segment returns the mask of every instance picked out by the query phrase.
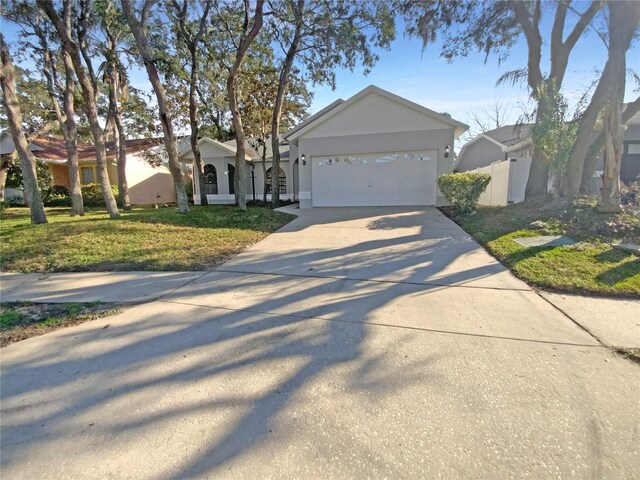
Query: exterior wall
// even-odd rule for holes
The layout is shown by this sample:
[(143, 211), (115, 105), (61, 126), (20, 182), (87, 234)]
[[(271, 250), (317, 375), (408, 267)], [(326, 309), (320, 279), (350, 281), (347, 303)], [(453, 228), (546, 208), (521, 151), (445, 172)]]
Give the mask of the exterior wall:
[[(203, 165), (212, 164), (216, 169), (218, 185), (218, 195), (208, 195), (207, 200), (209, 204), (231, 204), (235, 203), (235, 195), (230, 193), (228, 181), (228, 165), (235, 165), (235, 157), (203, 157)], [(255, 167), (252, 172), (251, 164), (247, 165), (246, 189), (247, 193), (246, 197), (249, 201), (254, 199), (254, 191), (256, 200), (262, 200), (264, 188), (264, 176), (261, 162), (255, 161)], [(282, 200), (294, 199), (293, 170), (289, 161), (281, 161), (280, 166), (285, 171), (286, 179), (287, 193), (279, 195)], [(199, 181), (196, 174), (194, 176), (194, 204), (201, 204), (200, 189)], [(272, 162), (268, 161), (265, 164), (267, 170), (272, 167)], [(266, 200), (271, 201), (271, 196), (269, 193)]]
[[(319, 138), (302, 135), (298, 140), (297, 152), (291, 151), (290, 158), (294, 159), (298, 156), (305, 155), (306, 165), (299, 164), (299, 196), (301, 208), (312, 208), (312, 157), (336, 155), (409, 151), (437, 150), (437, 176), (447, 173), (451, 173), (453, 169), (453, 159), (451, 154), (448, 158), (444, 158), (444, 151), (447, 144), (452, 148), (454, 141), (454, 127), (449, 128), (435, 130), (355, 135), (344, 135), (333, 137), (329, 140), (325, 138)], [(445, 204), (444, 199), (438, 191), (436, 205)], [(315, 129), (308, 134), (314, 134)]]
[(530, 159), (510, 159), (502, 161), (495, 162), (488, 166), (468, 171), (471, 173), (485, 173), (491, 175), (491, 181), (479, 199), (478, 204), (488, 206), (503, 206), (513, 203), (519, 203), (523, 201), (531, 162)]
[(493, 162), (504, 160), (505, 156), (500, 147), (485, 138), (480, 138), (466, 148), (465, 149), (455, 168), (457, 171), (462, 172), (488, 166)]
[[(176, 199), (173, 179), (168, 168), (164, 166), (155, 167), (141, 157), (134, 155), (127, 155), (126, 174), (129, 190), (129, 196), (131, 204), (138, 205), (146, 205), (160, 203), (174, 203)], [(117, 180), (117, 171), (114, 178)]]
[[(131, 203), (135, 205), (145, 205), (159, 203), (172, 203), (176, 201), (175, 193), (172, 176), (167, 168), (163, 166), (155, 167), (142, 158), (135, 155), (127, 155), (126, 173)], [(49, 171), (53, 174), (53, 185), (70, 186), (67, 164), (48, 164)], [(118, 181), (117, 166), (110, 162), (108, 166), (108, 174), (111, 185), (117, 185)], [(80, 161), (79, 168), (88, 167), (93, 168), (95, 181), (97, 182), (96, 162), (88, 162)]]
[(3, 155), (12, 153), (15, 147), (12, 136), (7, 130), (0, 135), (0, 154)]
[(625, 131), (624, 130), (624, 135), (623, 137), (624, 141), (640, 141), (640, 124), (631, 124), (633, 125), (628, 125)]

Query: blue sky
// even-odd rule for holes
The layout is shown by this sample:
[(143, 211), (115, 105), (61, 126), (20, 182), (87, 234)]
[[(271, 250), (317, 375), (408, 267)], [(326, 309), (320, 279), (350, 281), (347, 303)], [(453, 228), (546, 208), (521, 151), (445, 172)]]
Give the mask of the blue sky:
[[(496, 57), (490, 57), (485, 65), (484, 54), (476, 53), (449, 63), (439, 55), (440, 43), (429, 45), (423, 53), (421, 40), (406, 38), (402, 32), (404, 27), (400, 21), (396, 39), (389, 50), (378, 50), (380, 59), (368, 76), (364, 76), (361, 68), (355, 71), (341, 70), (337, 71), (337, 88), (333, 92), (330, 87), (321, 85), (312, 87), (315, 94), (311, 112), (316, 112), (339, 97), (346, 99), (371, 83), (439, 112), (447, 112), (461, 122), (472, 123), (469, 115), (484, 108), (489, 108), (498, 100), (510, 107), (508, 113), (510, 122), (516, 121), (528, 99), (525, 85), (513, 87), (504, 85), (496, 87), (495, 82), (504, 72), (526, 66), (527, 49), (523, 39), (512, 49), (508, 59), (500, 65)], [(582, 94), (596, 77), (595, 71), (603, 67), (606, 60), (606, 48), (594, 32), (588, 31), (576, 46), (570, 58), (569, 65), (563, 88), (565, 94), (573, 104)], [(133, 86), (151, 91), (144, 71), (139, 70), (130, 73)], [(640, 46), (638, 41), (627, 56), (629, 68), (640, 71)], [(15, 40), (17, 28), (13, 25), (3, 21), (0, 27), (10, 42)], [(625, 98), (626, 102), (638, 96), (636, 85), (628, 78)], [(541, 27), (543, 38), (548, 38), (551, 22), (548, 13), (543, 18)], [(571, 27), (575, 19), (569, 14), (567, 21), (567, 30)], [(548, 50), (544, 50), (543, 59), (548, 58)], [(25, 66), (29, 67), (28, 58)]]
[[(490, 108), (498, 100), (510, 106), (509, 113), (511, 121), (516, 121), (521, 113), (520, 105), (528, 101), (528, 94), (525, 86), (496, 85), (496, 81), (503, 73), (527, 66), (527, 48), (523, 39), (512, 49), (508, 59), (500, 65), (496, 57), (489, 57), (486, 63), (484, 53), (475, 53), (465, 57), (460, 57), (449, 63), (439, 55), (441, 43), (429, 45), (423, 53), (421, 40), (407, 38), (400, 32), (389, 51), (379, 51), (380, 60), (368, 76), (363, 76), (362, 69), (352, 72), (345, 70), (338, 72), (335, 92), (326, 86), (314, 87), (315, 96), (312, 108), (315, 112), (339, 97), (346, 99), (368, 85), (373, 84), (439, 112), (448, 112), (456, 119), (468, 123), (470, 114), (484, 108)], [(573, 106), (596, 77), (595, 71), (603, 68), (607, 57), (606, 47), (594, 32), (588, 32), (580, 40), (572, 53), (563, 87), (563, 91)], [(627, 54), (627, 67), (640, 72), (640, 41)], [(625, 101), (629, 101), (640, 94), (631, 78), (627, 78)], [(542, 33), (550, 31), (550, 20), (543, 16)], [(543, 60), (549, 57), (548, 48), (543, 54)], [(568, 24), (572, 26), (574, 18), (568, 18)]]

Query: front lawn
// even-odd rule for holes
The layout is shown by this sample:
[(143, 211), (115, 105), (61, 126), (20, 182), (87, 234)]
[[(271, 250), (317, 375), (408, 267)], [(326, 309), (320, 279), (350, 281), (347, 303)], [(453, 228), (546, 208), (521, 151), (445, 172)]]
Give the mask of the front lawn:
[[(611, 247), (610, 242), (625, 242), (640, 243), (640, 219), (635, 212), (615, 214), (602, 214), (594, 211), (590, 200), (581, 200), (574, 203), (560, 202), (542, 205), (517, 204), (504, 207), (479, 207), (475, 215), (464, 218), (452, 217), (458, 224), (484, 246), (501, 262), (512, 269), (514, 274), (531, 285), (561, 292), (633, 297), (640, 297), (640, 259), (637, 255)], [(538, 247), (526, 248), (515, 242), (513, 238), (542, 235), (560, 235), (566, 235), (578, 241), (577, 245), (560, 247)]]
[(244, 212), (232, 206), (194, 206), (188, 214), (179, 214), (175, 207), (155, 209), (151, 208), (137, 208), (128, 212), (121, 212), (121, 219), (111, 221), (103, 209), (88, 210), (84, 217), (69, 217), (67, 209), (47, 209), (49, 224), (36, 226), (30, 225), (28, 208), (8, 208), (0, 213), (0, 240), (1, 244), (0, 267), (1, 271), (26, 272), (158, 270), (205, 270), (223, 262), (290, 222), (294, 216), (264, 208), (249, 208)]

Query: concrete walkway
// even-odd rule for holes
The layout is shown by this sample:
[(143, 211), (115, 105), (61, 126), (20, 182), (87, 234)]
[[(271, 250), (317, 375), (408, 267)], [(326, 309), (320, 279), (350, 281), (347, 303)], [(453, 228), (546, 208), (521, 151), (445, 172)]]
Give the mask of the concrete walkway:
[(6, 478), (363, 478), (636, 478), (640, 467), (638, 446), (640, 382), (639, 366), (618, 357), (560, 311), (513, 276), (437, 210), (357, 208), (301, 211), (298, 219), (214, 271), (186, 280), (182, 288), (169, 288), (158, 300), (127, 308), (123, 313), (18, 343), (2, 350), (1, 469)]

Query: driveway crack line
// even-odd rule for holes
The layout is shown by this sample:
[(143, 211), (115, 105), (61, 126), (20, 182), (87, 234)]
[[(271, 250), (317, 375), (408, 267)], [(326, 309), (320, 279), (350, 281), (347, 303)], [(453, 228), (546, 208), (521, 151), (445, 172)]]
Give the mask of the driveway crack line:
[(376, 283), (391, 284), (402, 284), (418, 286), (437, 287), (462, 288), (505, 291), (534, 292), (532, 288), (515, 288), (501, 287), (446, 284), (448, 283), (424, 282), (398, 281), (377, 279), (355, 278), (345, 276), (323, 275), (312, 275), (285, 273), (267, 272), (256, 272), (231, 269), (216, 269), (211, 271), (214, 272), (251, 275), (275, 276), (294, 277), (316, 279), (326, 279), (345, 280)]
[(288, 317), (307, 320), (318, 320), (328, 322), (334, 322), (351, 324), (366, 325), (427, 332), (459, 336), (465, 336), (490, 339), (522, 342), (573, 347), (592, 348), (608, 348), (604, 345), (600, 344), (596, 345), (564, 342), (547, 340), (540, 340), (492, 335), (451, 331), (421, 327), (416, 327), (390, 324), (381, 322), (364, 322), (352, 320), (337, 319), (323, 316), (305, 315), (301, 315), (290, 313), (267, 312), (253, 309), (236, 309), (228, 307), (223, 307), (171, 300), (157, 300), (160, 302), (171, 304), (191, 306), (216, 310), (221, 310), (233, 312), (242, 312), (279, 317)]

